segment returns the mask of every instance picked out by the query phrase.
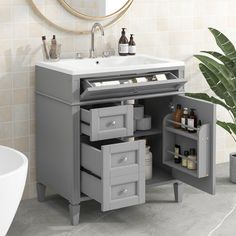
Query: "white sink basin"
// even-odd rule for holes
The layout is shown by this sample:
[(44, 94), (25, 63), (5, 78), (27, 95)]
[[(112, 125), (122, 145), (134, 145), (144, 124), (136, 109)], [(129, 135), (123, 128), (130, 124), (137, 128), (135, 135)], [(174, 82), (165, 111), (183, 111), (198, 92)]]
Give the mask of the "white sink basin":
[(84, 59), (62, 59), (57, 62), (41, 62), (36, 65), (43, 67), (50, 69), (59, 71), (68, 74), (77, 75), (103, 73), (122, 71), (146, 70), (155, 68), (157, 69), (161, 68), (174, 67), (184, 66), (184, 62), (164, 59), (143, 55), (137, 55), (135, 56), (128, 56), (124, 57), (116, 56), (106, 58)]

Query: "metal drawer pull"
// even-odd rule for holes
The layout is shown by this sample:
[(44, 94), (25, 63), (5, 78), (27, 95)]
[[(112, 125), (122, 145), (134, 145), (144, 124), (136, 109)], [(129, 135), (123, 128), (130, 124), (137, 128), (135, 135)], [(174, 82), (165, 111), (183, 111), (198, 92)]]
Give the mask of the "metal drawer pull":
[(127, 189), (124, 189), (120, 191), (120, 195), (126, 194), (128, 191)]
[(128, 158), (126, 157), (122, 157), (120, 160), (120, 162), (127, 162), (128, 160)]
[(113, 121), (109, 123), (108, 126), (115, 126), (116, 125), (116, 121)]

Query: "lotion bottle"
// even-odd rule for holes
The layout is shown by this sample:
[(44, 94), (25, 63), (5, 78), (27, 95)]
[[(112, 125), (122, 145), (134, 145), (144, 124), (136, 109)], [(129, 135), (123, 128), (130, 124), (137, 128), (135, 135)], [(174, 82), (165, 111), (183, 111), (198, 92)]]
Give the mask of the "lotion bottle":
[(125, 29), (127, 28), (122, 28), (122, 33), (121, 33), (122, 35), (119, 41), (119, 45), (118, 50), (120, 56), (127, 56), (129, 51), (129, 47), (128, 38), (127, 40)]
[(136, 53), (136, 43), (135, 43), (133, 38), (133, 34), (131, 34), (130, 37), (129, 45), (128, 52), (129, 55), (135, 55)]

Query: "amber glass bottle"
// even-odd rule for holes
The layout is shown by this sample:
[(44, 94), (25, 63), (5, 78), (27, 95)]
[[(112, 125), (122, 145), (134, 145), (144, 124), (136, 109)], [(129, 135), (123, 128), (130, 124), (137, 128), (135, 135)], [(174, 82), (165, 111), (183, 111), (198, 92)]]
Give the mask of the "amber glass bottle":
[(128, 42), (128, 38), (127, 40), (125, 29), (127, 28), (122, 28), (122, 33), (120, 34), (122, 34), (120, 39), (119, 41), (119, 45), (118, 49), (120, 57), (121, 56), (127, 56), (128, 54), (129, 45)]
[[(176, 110), (173, 114), (173, 121), (176, 122), (181, 123), (181, 119), (183, 111), (182, 110), (182, 106), (179, 104), (177, 104)], [(179, 129), (181, 128), (181, 125), (179, 124), (174, 124), (174, 128)]]
[(197, 131), (193, 128), (197, 128), (197, 117), (195, 113), (195, 109), (191, 108), (190, 111), (188, 121), (188, 127), (189, 125), (188, 130), (188, 132), (190, 133), (194, 133)]

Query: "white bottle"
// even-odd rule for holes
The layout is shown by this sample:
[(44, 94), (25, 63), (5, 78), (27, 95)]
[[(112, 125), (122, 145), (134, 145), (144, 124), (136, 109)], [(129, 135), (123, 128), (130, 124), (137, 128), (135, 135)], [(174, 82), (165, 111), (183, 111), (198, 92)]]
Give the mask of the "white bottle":
[(145, 163), (145, 179), (147, 180), (152, 179), (152, 153), (150, 151), (150, 146), (146, 146), (146, 150)]

